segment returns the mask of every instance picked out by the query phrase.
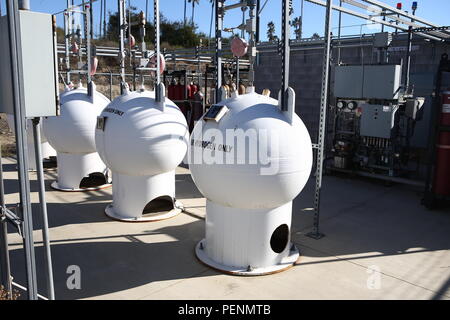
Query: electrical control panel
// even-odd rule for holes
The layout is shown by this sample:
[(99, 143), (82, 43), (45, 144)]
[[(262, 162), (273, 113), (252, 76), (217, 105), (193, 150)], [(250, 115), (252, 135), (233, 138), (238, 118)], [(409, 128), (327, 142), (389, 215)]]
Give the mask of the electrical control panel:
[[(55, 116), (59, 114), (59, 96), (57, 62), (56, 42), (54, 30), (54, 15), (21, 10), (20, 9), (19, 16), (20, 27), (19, 36), (21, 51), (20, 50), (21, 61), (19, 61), (22, 71), (19, 76), (23, 79), (23, 92), (25, 104), (25, 114), (26, 118), (37, 117)], [(13, 95), (12, 76), (8, 25), (7, 16), (1, 16), (0, 21), (0, 62), (0, 111), (9, 114), (13, 114), (14, 99)]]
[(372, 99), (397, 100), (400, 92), (401, 78), (401, 65), (353, 65), (351, 66), (335, 66), (334, 89), (334, 96), (341, 98), (364, 99)]
[(394, 117), (398, 107), (391, 105), (380, 105), (362, 104), (361, 107), (360, 134), (361, 136), (391, 139), (391, 132), (394, 126)]

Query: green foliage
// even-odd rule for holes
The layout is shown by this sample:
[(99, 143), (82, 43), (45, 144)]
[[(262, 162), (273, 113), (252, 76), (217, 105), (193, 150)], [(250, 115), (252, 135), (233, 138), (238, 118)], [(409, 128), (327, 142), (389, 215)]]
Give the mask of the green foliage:
[(275, 34), (275, 24), (272, 22), (274, 21), (270, 21), (267, 26), (268, 28), (267, 33), (267, 37), (270, 42), (279, 40), (278, 39), (278, 38)]
[[(185, 24), (181, 21), (171, 21), (161, 15), (160, 19), (161, 35), (161, 42), (167, 43), (171, 46), (182, 47), (193, 47), (200, 44), (200, 39), (204, 39), (203, 43), (208, 43), (207, 36), (203, 33), (197, 33), (197, 26), (190, 24)], [(119, 17), (118, 12), (110, 15), (108, 23), (106, 36), (103, 40), (117, 41), (119, 34)], [(147, 22), (145, 29), (146, 29), (145, 41), (148, 43), (153, 43), (155, 38), (155, 29), (152, 22)], [(137, 25), (131, 27), (131, 34), (135, 37), (138, 42), (142, 41), (140, 34), (139, 26)], [(139, 14), (136, 10), (136, 8), (131, 8), (131, 23), (139, 21)], [(127, 11), (127, 17), (129, 17), (129, 13)]]

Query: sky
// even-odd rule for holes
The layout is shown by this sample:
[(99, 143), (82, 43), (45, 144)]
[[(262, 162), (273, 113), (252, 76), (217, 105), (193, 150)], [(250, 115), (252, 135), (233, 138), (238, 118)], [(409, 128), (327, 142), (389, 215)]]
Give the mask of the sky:
[[(416, 15), (429, 21), (441, 25), (450, 25), (450, 0), (419, 0)], [(310, 37), (313, 33), (324, 34), (324, 26), (325, 8), (321, 6), (303, 0), (304, 4), (304, 37)], [(266, 39), (267, 24), (272, 20), (275, 24), (277, 33), (279, 36), (281, 21), (281, 0), (269, 0), (260, 15), (261, 23), (261, 41)], [(357, 35), (381, 31), (380, 25), (363, 26), (367, 21), (344, 14), (342, 14), (342, 35)], [(196, 6), (194, 20), (200, 31), (209, 34), (211, 19), (211, 7), (210, 0), (199, 0), (200, 4)], [(183, 20), (184, 10), (184, 0), (160, 0), (161, 11), (169, 20)], [(65, 9), (67, 0), (30, 0), (32, 11), (51, 13), (57, 13)], [(242, 12), (238, 8), (225, 13), (224, 27), (236, 27), (242, 22)], [(381, 0), (385, 3), (395, 7), (398, 2), (402, 2), (404, 11), (411, 11), (412, 0)], [(95, 32), (99, 33), (100, 2), (94, 4)], [(127, 0), (133, 6), (145, 12), (146, 0)], [(294, 13), (293, 17), (301, 16), (301, 0), (293, 0)], [(111, 12), (117, 11), (117, 0), (107, 0), (107, 10)], [(338, 20), (338, 13), (334, 11), (332, 19), (333, 33), (337, 34)], [(357, 12), (367, 13), (362, 9), (346, 4), (342, 5)], [(153, 0), (148, 0), (150, 9), (149, 19), (153, 18)], [(190, 20), (192, 13), (192, 5), (187, 3), (187, 16)], [(63, 26), (62, 14), (58, 14), (58, 25)], [(2, 4), (2, 14), (5, 14), (5, 0), (0, 0)], [(227, 0), (226, 5), (235, 3), (239, 0)], [(332, 0), (335, 5), (339, 5), (339, 0)], [(81, 0), (75, 0), (75, 3), (81, 3)], [(262, 5), (266, 0), (261, 0)], [(394, 30), (387, 28), (386, 30)]]

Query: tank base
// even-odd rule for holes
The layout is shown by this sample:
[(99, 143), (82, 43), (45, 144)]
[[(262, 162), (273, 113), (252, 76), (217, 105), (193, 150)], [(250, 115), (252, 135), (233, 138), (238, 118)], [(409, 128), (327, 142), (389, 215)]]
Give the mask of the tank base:
[(58, 191), (69, 192), (83, 192), (96, 191), (109, 188), (113, 185), (111, 184), (106, 184), (95, 187), (83, 188), (75, 188), (71, 189), (67, 188), (60, 188), (57, 181), (54, 181), (51, 185), (52, 188)]
[(273, 266), (264, 267), (260, 268), (246, 269), (241, 269), (236, 267), (232, 267), (220, 264), (214, 261), (208, 257), (205, 250), (205, 238), (196, 245), (195, 251), (196, 255), (200, 262), (211, 268), (224, 273), (232, 275), (243, 276), (260, 276), (273, 274), (281, 272), (286, 270), (294, 266), (298, 262), (300, 255), (298, 250), (295, 245), (292, 245), (289, 255), (284, 258), (281, 263)]
[(178, 215), (182, 212), (184, 208), (181, 202), (176, 200), (174, 208), (172, 210), (164, 212), (165, 213), (156, 214), (148, 216), (135, 217), (129, 218), (131, 217), (125, 217), (121, 216), (114, 211), (114, 203), (108, 205), (105, 209), (105, 214), (110, 218), (117, 221), (133, 223), (155, 222), (169, 219), (174, 217)]

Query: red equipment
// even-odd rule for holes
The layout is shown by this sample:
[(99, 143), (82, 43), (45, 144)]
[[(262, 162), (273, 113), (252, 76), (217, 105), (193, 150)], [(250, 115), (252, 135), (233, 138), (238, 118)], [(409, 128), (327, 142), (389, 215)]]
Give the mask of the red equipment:
[[(447, 196), (450, 196), (450, 132), (446, 131), (441, 131), (438, 138), (437, 148), (436, 163), (435, 175), (434, 184), (435, 182), (434, 189), (436, 194)], [(443, 92), (442, 96), (443, 96), (441, 113), (440, 120), (440, 126), (450, 126), (450, 90)]]
[(168, 98), (171, 100), (175, 100), (175, 89), (176, 85), (175, 82), (172, 82), (168, 87)]
[(189, 100), (194, 100), (195, 94), (197, 93), (198, 89), (197, 85), (196, 85), (192, 83), (191, 83), (189, 87), (189, 94), (188, 96)]

